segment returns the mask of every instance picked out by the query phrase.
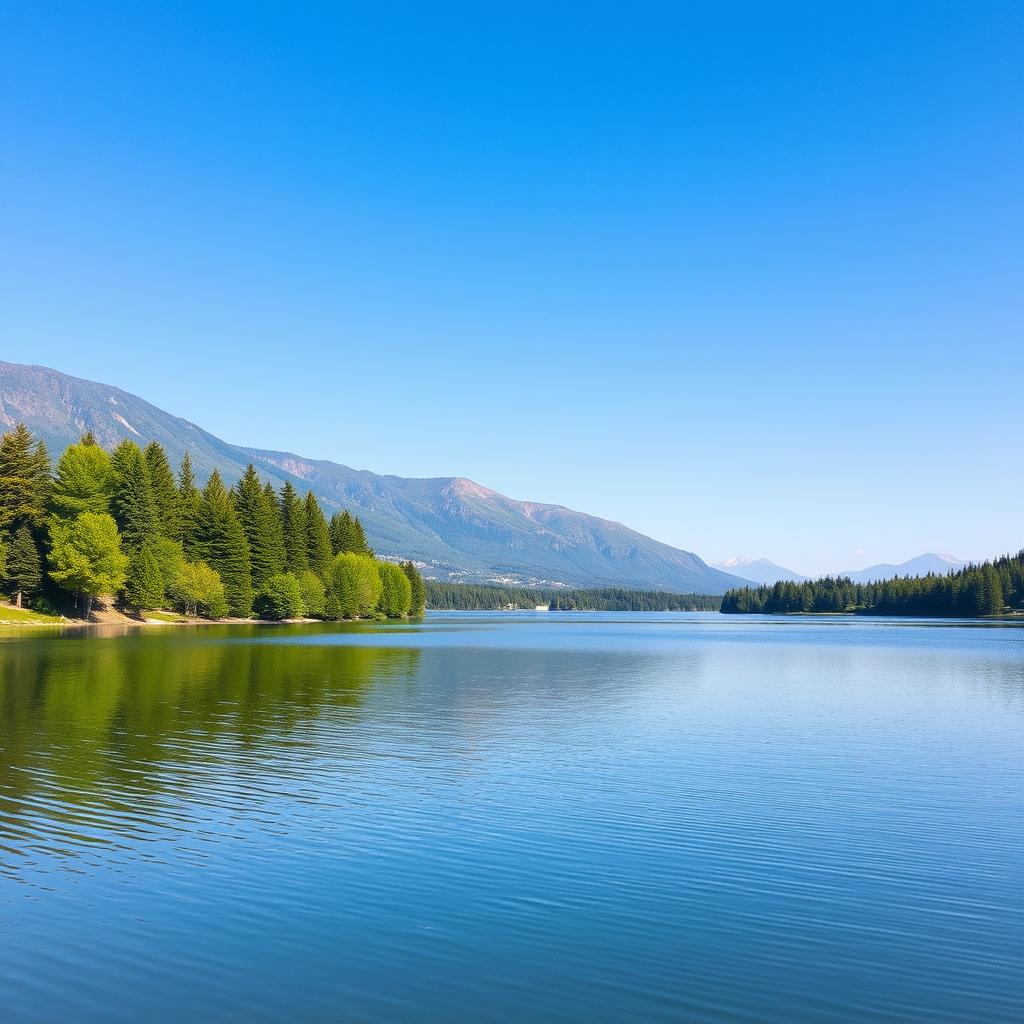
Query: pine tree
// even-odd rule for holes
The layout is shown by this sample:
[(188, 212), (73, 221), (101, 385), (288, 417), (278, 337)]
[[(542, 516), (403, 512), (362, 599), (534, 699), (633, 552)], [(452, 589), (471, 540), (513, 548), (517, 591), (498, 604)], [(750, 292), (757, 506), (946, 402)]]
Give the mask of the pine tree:
[(131, 607), (137, 609), (158, 608), (163, 605), (165, 594), (165, 583), (154, 548), (150, 545), (145, 545), (130, 556), (125, 579), (125, 593), (126, 603)]
[(276, 573), (284, 573), (287, 561), (280, 507), (277, 494), (269, 480), (263, 487), (264, 514), (266, 518), (267, 530), (267, 540), (270, 557), (276, 567)]
[(190, 456), (187, 450), (183, 456), (180, 469), (178, 486), (179, 504), (180, 539), (187, 558), (195, 560), (196, 529), (201, 496), (197, 487)]
[(26, 525), (18, 527), (7, 547), (5, 577), (8, 588), (14, 595), (16, 607), (21, 607), (23, 595), (36, 593), (41, 587), (43, 579), (42, 562), (37, 545), (30, 530)]
[(231, 613), (237, 616), (245, 617), (251, 614), (253, 594), (248, 541), (244, 530), (218, 470), (214, 470), (204, 488), (197, 516), (195, 543), (195, 554), (219, 574)]
[(331, 516), (329, 527), (333, 555), (351, 551), (353, 542), (352, 519), (350, 512), (346, 509)]
[(253, 590), (258, 592), (263, 589), (268, 579), (283, 572), (284, 561), (283, 552), (277, 541), (279, 529), (275, 530), (276, 508), (268, 508), (264, 489), (252, 464), (250, 464), (234, 489), (234, 504), (249, 544)]
[(34, 530), (42, 527), (50, 483), (50, 464), (46, 447), (41, 441), (33, 447), (33, 436), (24, 423), (19, 423), (16, 428), (0, 437), (0, 532), (14, 533), (22, 524)]
[(286, 556), (286, 571), (296, 574), (309, 568), (305, 508), (291, 482), (287, 481), (282, 488), (280, 502), (280, 512)]
[(374, 551), (369, 545), (361, 522), (358, 517), (353, 517), (352, 534), (353, 532), (353, 551), (358, 554), (366, 555), (370, 557), (374, 557)]
[(321, 508), (313, 493), (309, 490), (305, 498), (305, 510), (308, 567), (324, 582), (329, 578), (333, 554), (328, 524)]
[(161, 535), (172, 540), (180, 540), (181, 528), (181, 502), (176, 483), (164, 448), (157, 441), (152, 441), (145, 447), (144, 456), (149, 474), (153, 503), (156, 516), (158, 529)]
[(119, 444), (112, 454), (111, 461), (113, 483), (111, 509), (119, 530), (124, 548), (128, 551), (133, 551), (154, 540), (160, 535), (153, 498), (148, 467), (144, 455), (136, 443), (130, 440), (125, 440)]

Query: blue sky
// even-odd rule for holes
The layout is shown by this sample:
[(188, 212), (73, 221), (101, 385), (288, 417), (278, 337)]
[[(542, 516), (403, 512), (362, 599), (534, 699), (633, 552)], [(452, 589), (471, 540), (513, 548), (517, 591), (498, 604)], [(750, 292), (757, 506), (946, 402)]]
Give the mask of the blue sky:
[(1021, 394), (1024, 375), (1024, 6), (1018, 3), (550, 5), (56, 4), (10, 3), (0, 11), (0, 358), (40, 363), (124, 387), (235, 442), (281, 448), (401, 475), (465, 475), (520, 498), (554, 501), (612, 518), (713, 560), (745, 552), (810, 573), (903, 558), (931, 549), (976, 558), (1024, 545)]

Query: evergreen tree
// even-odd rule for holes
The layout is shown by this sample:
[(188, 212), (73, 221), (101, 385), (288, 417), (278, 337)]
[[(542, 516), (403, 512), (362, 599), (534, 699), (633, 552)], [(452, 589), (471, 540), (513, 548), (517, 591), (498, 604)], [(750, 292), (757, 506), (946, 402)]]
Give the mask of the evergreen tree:
[(50, 478), (50, 465), (48, 453), (43, 442), (33, 445), (32, 435), (24, 423), (19, 423), (16, 428), (0, 437), (0, 533), (13, 533), (23, 525), (35, 530), (42, 526), (48, 497)]
[(32, 533), (27, 526), (23, 525), (18, 528), (7, 546), (5, 576), (7, 587), (13, 594), (16, 608), (22, 606), (23, 595), (30, 595), (39, 591), (43, 581), (42, 559)]
[(165, 583), (153, 545), (147, 544), (130, 555), (127, 568), (125, 583), (125, 598), (128, 606), (136, 609), (158, 608), (163, 605), (165, 594)]
[(55, 477), (50, 495), (50, 514), (53, 519), (67, 521), (86, 511), (98, 514), (109, 514), (113, 484), (113, 474), (110, 457), (106, 451), (94, 443), (87, 443), (84, 438), (80, 443), (69, 446), (58, 461)]
[(305, 506), (290, 481), (286, 481), (281, 491), (280, 512), (286, 556), (286, 571), (296, 574), (309, 568)]
[(152, 497), (159, 532), (163, 536), (172, 540), (180, 540), (181, 530), (181, 505), (179, 492), (164, 448), (157, 441), (151, 441), (144, 450), (144, 456), (149, 474)]
[(246, 535), (249, 546), (253, 591), (257, 592), (263, 589), (268, 578), (283, 573), (284, 563), (283, 550), (279, 542), (279, 529), (276, 508), (268, 508), (264, 489), (253, 466), (249, 464), (243, 476), (234, 489), (234, 501), (236, 510)]
[(325, 516), (314, 494), (310, 490), (305, 497), (306, 538), (307, 544), (307, 559), (310, 570), (317, 574), (321, 580), (326, 581), (330, 575), (333, 555), (329, 529)]
[(136, 443), (126, 439), (118, 445), (111, 456), (112, 477), (113, 483), (111, 503), (111, 509), (119, 530), (124, 548), (129, 551), (135, 551), (160, 536), (147, 463), (142, 451)]
[(267, 544), (269, 556), (278, 573), (284, 573), (287, 561), (283, 528), (277, 492), (269, 481), (263, 487), (264, 516), (267, 526)]
[(122, 552), (116, 523), (111, 516), (86, 512), (67, 523), (55, 523), (52, 528), (51, 575), (54, 581), (83, 598), (83, 617), (89, 617), (93, 600), (96, 596), (115, 593), (123, 588), (128, 559)]
[(360, 520), (353, 516), (347, 509), (332, 516), (330, 523), (330, 533), (332, 549), (334, 554), (345, 553), (353, 553), (373, 556), (373, 551), (369, 546)]
[(180, 540), (187, 558), (195, 558), (196, 534), (199, 508), (201, 501), (201, 496), (197, 487), (190, 456), (187, 450), (183, 456), (180, 469), (178, 486), (179, 506)]
[(412, 561), (406, 561), (401, 564), (401, 569), (409, 580), (411, 593), (410, 600), (410, 615), (420, 615), (425, 611), (426, 603), (426, 588), (422, 577), (419, 571)]
[(230, 611), (235, 616), (246, 617), (251, 613), (253, 593), (248, 541), (244, 530), (218, 470), (214, 470), (204, 488), (197, 516), (194, 547), (199, 559), (205, 562), (219, 575)]
[(353, 537), (353, 546), (352, 550), (357, 554), (362, 554), (372, 558), (375, 557), (375, 553), (369, 545), (361, 522), (358, 517), (353, 517), (353, 523), (352, 527)]
[(94, 434), (90, 429), (86, 433), (81, 436), (79, 443), (83, 446), (96, 446), (97, 442)]

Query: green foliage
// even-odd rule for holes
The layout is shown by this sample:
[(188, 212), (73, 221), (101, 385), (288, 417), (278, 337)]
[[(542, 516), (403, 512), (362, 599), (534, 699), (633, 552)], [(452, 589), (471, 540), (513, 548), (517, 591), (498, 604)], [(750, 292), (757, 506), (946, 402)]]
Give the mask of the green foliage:
[(947, 616), (970, 617), (1003, 613), (1008, 605), (1012, 608), (1024, 607), (1024, 555), (1023, 551), (1015, 556), (1007, 556), (980, 565), (971, 565), (946, 575), (929, 574), (923, 577), (900, 577), (885, 581), (857, 584), (846, 578), (825, 578), (798, 584), (789, 582), (730, 590), (723, 598), (722, 611), (729, 613), (853, 612), (876, 615)]
[(159, 533), (164, 537), (174, 540), (181, 540), (181, 505), (179, 492), (165, 450), (158, 442), (152, 441), (145, 447), (144, 456), (149, 474), (152, 497)]
[(292, 483), (288, 480), (281, 489), (280, 512), (286, 556), (286, 567), (289, 572), (296, 573), (309, 568), (305, 504), (299, 497)]
[(266, 493), (253, 466), (249, 464), (245, 473), (234, 489), (234, 502), (236, 511), (245, 533), (249, 547), (252, 584), (254, 591), (262, 590), (270, 577), (284, 573), (284, 557), (283, 542), (276, 504), (268, 504)]
[(330, 576), (333, 554), (328, 524), (321, 508), (313, 492), (309, 491), (305, 497), (304, 506), (306, 530), (307, 559), (309, 567), (322, 581), (326, 581)]
[(68, 522), (54, 524), (51, 531), (50, 577), (64, 588), (80, 595), (85, 599), (84, 615), (88, 617), (93, 597), (98, 595), (115, 593), (123, 588), (128, 558), (123, 554), (116, 523), (110, 515), (85, 512)]
[(125, 549), (133, 552), (160, 535), (152, 492), (148, 466), (140, 447), (131, 440), (125, 440), (117, 446), (111, 456), (112, 482), (111, 511), (119, 529)]
[(353, 553), (373, 556), (373, 551), (368, 545), (362, 525), (357, 517), (353, 517), (347, 509), (332, 516), (329, 528), (332, 550), (335, 555), (341, 553)]
[(412, 593), (410, 581), (404, 571), (399, 566), (386, 562), (380, 562), (377, 566), (381, 581), (381, 593), (376, 609), (388, 618), (398, 618), (407, 615), (411, 607)]
[(342, 553), (334, 557), (330, 588), (337, 602), (338, 617), (343, 618), (353, 618), (371, 616), (375, 611), (381, 595), (382, 585), (376, 562), (369, 556), (352, 553)]
[(433, 609), (468, 610), (532, 609), (543, 604), (554, 610), (618, 611), (718, 611), (722, 600), (719, 596), (698, 594), (680, 594), (658, 591), (641, 591), (618, 588), (581, 589), (560, 588), (556, 590), (505, 586), (444, 583), (428, 580), (425, 584), (428, 607)]
[(301, 596), (303, 610), (302, 614), (315, 618), (323, 618), (325, 614), (326, 590), (324, 583), (318, 575), (311, 570), (304, 570), (298, 574), (297, 578)]
[(426, 588), (422, 577), (418, 569), (412, 561), (404, 561), (400, 567), (405, 574), (410, 584), (411, 595), (409, 612), (413, 615), (420, 615), (424, 612), (426, 605)]
[(153, 544), (148, 544), (130, 554), (125, 579), (125, 599), (128, 606), (136, 609), (157, 608), (163, 606), (165, 594), (165, 582)]
[(197, 487), (190, 456), (187, 450), (182, 459), (179, 475), (178, 489), (179, 499), (179, 536), (186, 558), (196, 558), (196, 534), (201, 496)]
[(58, 462), (49, 502), (50, 514), (53, 519), (63, 521), (71, 520), (83, 512), (91, 512), (97, 514), (109, 514), (113, 481), (113, 472), (109, 454), (93, 442), (88, 444), (84, 438), (79, 444), (69, 446), (64, 452)]
[(27, 526), (22, 525), (15, 532), (6, 549), (4, 576), (7, 582), (7, 589), (14, 594), (16, 606), (21, 605), (23, 595), (38, 593), (43, 581), (42, 561), (35, 541), (31, 532)]
[(146, 547), (151, 551), (157, 562), (162, 580), (166, 589), (170, 588), (177, 579), (185, 563), (185, 559), (182, 545), (178, 542), (162, 536)]
[(293, 574), (274, 574), (266, 580), (263, 588), (254, 600), (254, 610), (260, 618), (276, 620), (289, 619), (301, 617), (304, 611), (303, 598), (299, 582)]
[(212, 619), (221, 618), (228, 614), (229, 608), (224, 587), (217, 572), (204, 562), (187, 562), (181, 568), (176, 579), (168, 590), (176, 608), (189, 616), (200, 616)]
[(50, 488), (50, 460), (44, 443), (40, 441), (34, 445), (32, 435), (24, 423), (19, 423), (16, 428), (0, 437), (0, 533), (13, 533), (23, 525), (35, 530), (42, 526)]
[(197, 516), (193, 550), (200, 560), (206, 562), (219, 575), (231, 614), (245, 618), (251, 613), (253, 596), (248, 543), (244, 530), (218, 471), (214, 470), (204, 488)]

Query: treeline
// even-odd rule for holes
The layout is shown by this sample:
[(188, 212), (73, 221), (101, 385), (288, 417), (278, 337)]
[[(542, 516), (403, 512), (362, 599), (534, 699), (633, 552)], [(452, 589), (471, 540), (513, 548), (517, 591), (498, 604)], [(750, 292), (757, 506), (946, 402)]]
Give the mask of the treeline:
[(455, 610), (475, 610), (532, 609), (544, 604), (551, 610), (634, 611), (718, 611), (722, 599), (717, 596), (630, 590), (621, 588), (573, 589), (530, 588), (483, 584), (446, 583), (426, 580), (427, 606), (432, 609)]
[(22, 424), (0, 438), (0, 588), (20, 607), (23, 601), (41, 610), (58, 610), (71, 594), (81, 615), (88, 619), (95, 598), (110, 597), (129, 610), (170, 608), (191, 616), (349, 619), (378, 616), (394, 618), (422, 612), (426, 598), (423, 580), (412, 562), (396, 565), (375, 559), (359, 520), (346, 510), (327, 518), (312, 491), (302, 496), (289, 481), (278, 492), (249, 465), (243, 477), (229, 489), (216, 469), (200, 490), (187, 452), (176, 476), (161, 445), (154, 440), (144, 450), (128, 439), (108, 454), (89, 433), (67, 448), (53, 468), (46, 446)]
[(891, 580), (860, 584), (845, 578), (827, 578), (801, 583), (786, 582), (732, 590), (724, 596), (721, 610), (726, 613), (849, 612), (874, 615), (894, 615), (975, 617), (985, 615), (997, 615), (1024, 607), (1024, 555), (1023, 551), (1014, 556), (1007, 556), (979, 565), (971, 565), (946, 575), (931, 574), (921, 577), (898, 577)]

